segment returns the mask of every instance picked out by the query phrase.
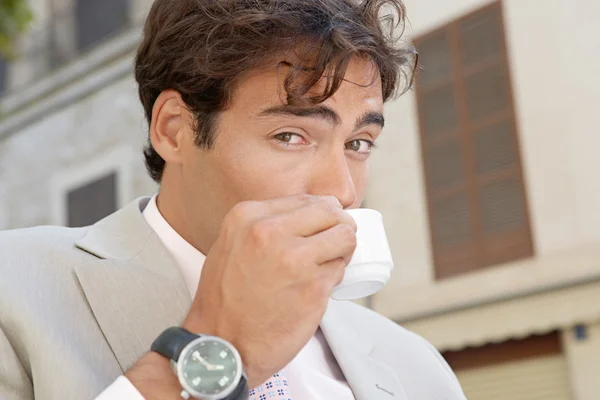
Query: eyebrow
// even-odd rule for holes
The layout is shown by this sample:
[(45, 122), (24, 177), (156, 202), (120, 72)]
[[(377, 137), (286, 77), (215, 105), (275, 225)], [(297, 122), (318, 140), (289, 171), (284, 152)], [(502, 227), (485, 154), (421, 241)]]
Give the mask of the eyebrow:
[(385, 120), (383, 115), (378, 112), (368, 112), (357, 119), (355, 130), (358, 130), (370, 125), (377, 125), (384, 129), (385, 124)]
[[(339, 126), (341, 123), (341, 118), (338, 113), (329, 107), (321, 105), (314, 107), (304, 108), (306, 107), (297, 107), (286, 105), (278, 105), (280, 106), (271, 107), (260, 112), (259, 115), (262, 116), (281, 115), (288, 116), (316, 118), (324, 120), (335, 126)], [(385, 124), (384, 116), (378, 112), (368, 112), (358, 118), (355, 125), (355, 130), (361, 129), (369, 125), (377, 125), (383, 128)]]
[(297, 107), (286, 105), (281, 105), (266, 109), (259, 114), (262, 116), (277, 115), (318, 118), (326, 121), (336, 126), (341, 124), (341, 118), (335, 111), (328, 107), (324, 106), (319, 106), (307, 108), (301, 107)]

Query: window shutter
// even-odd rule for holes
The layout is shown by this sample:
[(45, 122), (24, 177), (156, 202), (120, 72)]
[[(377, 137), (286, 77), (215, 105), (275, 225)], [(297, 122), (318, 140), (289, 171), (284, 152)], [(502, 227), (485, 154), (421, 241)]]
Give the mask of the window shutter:
[(478, 11), (458, 21), (461, 46), (460, 56), (464, 67), (468, 68), (485, 61), (497, 59), (504, 50), (504, 37), (501, 12), (501, 4), (497, 2), (491, 6)]
[(78, 50), (83, 51), (98, 43), (116, 33), (127, 26), (129, 18), (129, 0), (76, 0), (76, 7), (77, 35)]
[(117, 178), (116, 173), (112, 173), (71, 191), (67, 195), (67, 211), (68, 219), (67, 223), (69, 227), (81, 227), (90, 225), (109, 215), (117, 210)]
[(522, 176), (508, 65), (503, 33), (501, 3), (497, 2), (489, 6), (442, 28), (415, 42), (424, 67), (417, 79), (417, 96), (422, 147), (436, 276), (440, 278), (531, 255), (533, 251), (530, 233), (524, 186)]
[(3, 59), (0, 55), (0, 93), (1, 95), (4, 91), (6, 87), (7, 64), (7, 63), (5, 59)]
[(471, 138), (473, 143), (474, 171), (476, 186), (476, 200), (479, 213), (478, 220), (478, 228), (481, 239), (481, 265), (486, 266), (531, 256), (533, 252), (522, 173), (507, 56), (502, 24), (502, 4), (498, 2), (466, 18), (459, 22), (461, 39), (461, 60), (464, 76), (466, 98)]
[(423, 69), (417, 80), (418, 87), (417, 94), (418, 98), (425, 174), (427, 184), (431, 234), (434, 247), (434, 261), (436, 265), (444, 265), (445, 270), (456, 273), (473, 268), (476, 256), (474, 223), (468, 190), (468, 172), (465, 167), (466, 151), (462, 136), (460, 109), (456, 64), (454, 58), (452, 43), (452, 33), (446, 28), (431, 35), (418, 43)]

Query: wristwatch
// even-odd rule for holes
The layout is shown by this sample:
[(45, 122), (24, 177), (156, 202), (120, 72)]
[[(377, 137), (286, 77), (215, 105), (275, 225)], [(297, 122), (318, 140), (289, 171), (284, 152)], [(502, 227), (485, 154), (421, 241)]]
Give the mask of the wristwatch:
[(183, 389), (181, 395), (183, 399), (218, 400), (248, 400), (249, 391), (239, 352), (231, 343), (219, 337), (194, 334), (180, 327), (172, 327), (165, 330), (151, 345), (151, 350), (169, 359)]

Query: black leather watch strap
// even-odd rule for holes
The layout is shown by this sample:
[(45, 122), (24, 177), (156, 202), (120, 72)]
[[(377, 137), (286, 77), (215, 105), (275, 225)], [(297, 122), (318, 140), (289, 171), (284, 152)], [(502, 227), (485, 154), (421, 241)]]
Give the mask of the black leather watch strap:
[(249, 398), (249, 389), (246, 377), (242, 376), (241, 380), (238, 385), (235, 391), (229, 396), (225, 399), (223, 400), (248, 400)]
[(199, 335), (194, 334), (180, 327), (172, 327), (165, 330), (151, 345), (151, 351), (158, 353), (165, 357), (177, 362), (182, 351), (189, 343), (199, 337)]

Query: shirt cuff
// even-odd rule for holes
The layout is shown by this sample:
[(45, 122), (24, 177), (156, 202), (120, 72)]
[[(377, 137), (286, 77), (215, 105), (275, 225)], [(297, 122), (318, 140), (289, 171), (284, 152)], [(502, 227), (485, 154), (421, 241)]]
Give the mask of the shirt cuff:
[(99, 395), (94, 400), (144, 400), (144, 398), (141, 394), (125, 376), (121, 376), (115, 380), (112, 385), (107, 388)]

